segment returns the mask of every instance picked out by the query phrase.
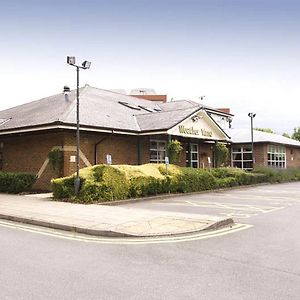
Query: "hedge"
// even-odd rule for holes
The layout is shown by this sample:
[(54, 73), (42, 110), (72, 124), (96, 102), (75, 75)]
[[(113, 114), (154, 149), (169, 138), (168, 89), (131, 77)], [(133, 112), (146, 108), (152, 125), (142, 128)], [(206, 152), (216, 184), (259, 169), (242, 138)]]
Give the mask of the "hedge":
[(32, 186), (36, 180), (36, 175), (25, 173), (0, 172), (0, 192), (10, 193), (14, 194), (27, 191), (31, 189)]
[(169, 165), (168, 177), (165, 171), (165, 165), (159, 164), (148, 164), (140, 166), (120, 165), (109, 166), (105, 165), (98, 165), (80, 170), (81, 186), (80, 193), (76, 198), (74, 194), (74, 185), (75, 175), (71, 176), (52, 180), (53, 193), (54, 198), (77, 202), (88, 203), (100, 202), (131, 198), (135, 198), (167, 193), (182, 193), (195, 192), (207, 190), (268, 182), (279, 182), (296, 180), (300, 180), (300, 170), (274, 170), (266, 168), (255, 169), (253, 172), (247, 172), (240, 169), (234, 168), (199, 169), (189, 168), (183, 168), (173, 165)]

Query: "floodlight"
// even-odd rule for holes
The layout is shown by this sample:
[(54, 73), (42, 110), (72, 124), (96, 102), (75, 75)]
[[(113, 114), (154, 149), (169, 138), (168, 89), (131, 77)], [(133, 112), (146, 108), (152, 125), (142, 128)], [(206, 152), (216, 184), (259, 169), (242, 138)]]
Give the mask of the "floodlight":
[(67, 63), (71, 65), (75, 65), (75, 57), (73, 56), (67, 56)]
[(87, 61), (85, 61), (82, 63), (82, 67), (85, 69), (89, 69), (90, 68), (91, 62)]

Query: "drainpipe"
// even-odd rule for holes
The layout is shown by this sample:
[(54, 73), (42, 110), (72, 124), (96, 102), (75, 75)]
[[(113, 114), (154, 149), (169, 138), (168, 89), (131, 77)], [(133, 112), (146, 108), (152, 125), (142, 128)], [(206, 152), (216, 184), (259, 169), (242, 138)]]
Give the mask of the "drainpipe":
[(138, 165), (141, 165), (141, 145), (140, 136), (138, 136), (137, 139), (137, 155)]

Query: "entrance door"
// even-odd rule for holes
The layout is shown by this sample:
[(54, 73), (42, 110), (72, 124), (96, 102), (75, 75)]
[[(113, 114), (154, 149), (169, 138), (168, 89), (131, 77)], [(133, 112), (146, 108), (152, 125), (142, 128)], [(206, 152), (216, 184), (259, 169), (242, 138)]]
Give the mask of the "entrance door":
[(200, 167), (199, 166), (199, 159), (198, 148), (198, 144), (190, 144), (190, 151), (187, 150), (186, 153), (186, 166), (196, 168)]

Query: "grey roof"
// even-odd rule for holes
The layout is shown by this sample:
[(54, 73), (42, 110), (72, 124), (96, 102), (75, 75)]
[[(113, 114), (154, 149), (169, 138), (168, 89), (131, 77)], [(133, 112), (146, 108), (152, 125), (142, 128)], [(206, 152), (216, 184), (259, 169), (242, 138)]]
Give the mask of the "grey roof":
[(169, 129), (171, 128), (180, 122), (199, 109), (198, 107), (194, 107), (192, 108), (175, 110), (158, 112), (154, 114), (145, 114), (137, 115), (136, 118), (142, 132), (143, 131), (160, 130), (165, 129)]
[[(103, 90), (88, 86), (80, 88), (80, 122), (81, 126), (93, 126), (103, 128), (109, 128), (133, 131), (139, 131), (134, 115), (147, 113), (145, 109), (135, 110), (120, 104), (119, 102), (126, 102), (136, 106), (141, 105), (153, 110), (157, 108), (157, 104), (151, 101), (125, 95), (114, 92)], [(0, 112), (0, 131), (50, 124), (57, 123), (72, 124), (76, 124), (76, 91), (72, 90), (67, 97), (62, 93), (35, 101), (11, 108)]]
[[(85, 87), (80, 88), (80, 126), (83, 127), (136, 132), (168, 129), (174, 126), (202, 107), (202, 106), (195, 102), (184, 100), (165, 103), (159, 103), (107, 90), (103, 90), (86, 85)], [(20, 130), (26, 128), (31, 128), (36, 126), (57, 125), (57, 124), (74, 126), (76, 123), (76, 90), (72, 90), (67, 96), (63, 93), (52, 96), (18, 106), (5, 110), (0, 112), (0, 133), (15, 130)]]
[[(285, 137), (280, 135), (254, 130), (253, 133), (253, 139), (255, 143), (262, 142), (274, 143), (278, 144), (291, 145), (300, 147), (300, 142), (296, 140)], [(249, 129), (230, 129), (225, 132), (231, 137), (231, 141), (234, 143), (251, 143), (251, 130)]]

